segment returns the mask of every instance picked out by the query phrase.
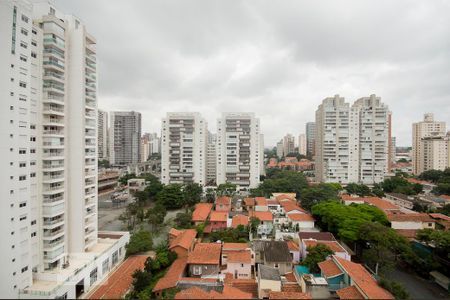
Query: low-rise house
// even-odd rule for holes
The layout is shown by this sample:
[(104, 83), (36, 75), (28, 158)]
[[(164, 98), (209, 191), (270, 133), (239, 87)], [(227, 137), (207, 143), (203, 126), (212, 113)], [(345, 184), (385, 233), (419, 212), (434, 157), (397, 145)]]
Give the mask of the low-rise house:
[(436, 185), (431, 182), (423, 180), (419, 180), (414, 178), (408, 178), (406, 179), (409, 183), (414, 184), (418, 184), (422, 185), (423, 189), (423, 192), (426, 194), (430, 193), (436, 186)]
[(195, 209), (192, 214), (192, 221), (194, 225), (197, 225), (206, 222), (209, 216), (212, 209), (213, 205), (212, 203), (197, 203), (195, 207)]
[(319, 241), (311, 239), (302, 239), (300, 247), (301, 253), (301, 259), (303, 260), (307, 257), (308, 253), (307, 247), (314, 247), (320, 244), (328, 246), (334, 253), (334, 255), (335, 255), (349, 261), (351, 260), (351, 255), (336, 241)]
[(292, 263), (294, 264), (298, 264), (300, 261), (300, 249), (298, 244), (297, 244), (292, 240), (288, 240), (287, 243), (289, 251), (292, 257)]
[(258, 299), (268, 298), (271, 292), (281, 292), (281, 277), (278, 269), (268, 266), (264, 265), (260, 265), (259, 268), (257, 280), (258, 282)]
[(156, 297), (160, 297), (163, 291), (169, 289), (176, 287), (179, 279), (183, 277), (186, 273), (187, 257), (182, 257), (176, 259), (169, 268), (164, 277), (160, 278), (152, 290)]
[(221, 251), (222, 245), (219, 243), (197, 243), (193, 251), (189, 253), (187, 260), (189, 271), (190, 276), (195, 277), (199, 277), (218, 276), (220, 269), (220, 265)]
[(333, 234), (329, 232), (299, 232), (298, 235), (300, 242), (305, 239), (311, 239), (319, 241), (336, 241), (336, 240)]
[(286, 241), (270, 241), (266, 241), (264, 245), (264, 256), (263, 262), (265, 266), (269, 266), (279, 270), (279, 274), (283, 275), (287, 273), (292, 272), (292, 265), (293, 267), (292, 261), (293, 259), (290, 252)]
[(269, 235), (272, 233), (273, 229), (273, 216), (271, 212), (269, 211), (255, 211), (250, 215), (253, 217), (257, 218), (260, 222), (257, 229), (257, 234), (265, 236), (265, 235)]
[(231, 227), (233, 228), (237, 228), (240, 224), (241, 225), (245, 227), (248, 226), (249, 222), (249, 217), (245, 215), (238, 214), (238, 215), (233, 216), (232, 221)]
[(394, 299), (391, 293), (379, 286), (377, 282), (365, 268), (360, 264), (354, 263), (337, 256), (333, 255), (329, 260), (319, 263), (319, 267), (321, 271), (322, 276), (327, 280), (330, 291), (336, 291), (337, 295), (342, 299)]
[(312, 299), (311, 295), (309, 293), (297, 292), (269, 292), (269, 299)]
[(436, 223), (436, 227), (439, 229), (448, 230), (450, 229), (450, 217), (440, 213), (430, 213), (429, 216), (433, 219), (434, 219)]
[(280, 202), (284, 200), (287, 200), (296, 201), (296, 193), (272, 193), (272, 198), (275, 199)]
[(255, 207), (255, 211), (268, 211), (267, 199), (264, 197), (256, 197), (255, 200), (256, 204)]
[(222, 196), (215, 199), (215, 211), (229, 212), (231, 209), (231, 198), (227, 196)]
[[(228, 254), (232, 252), (236, 252), (250, 250), (251, 248), (248, 243), (223, 243), (221, 257), (221, 263), (222, 265), (226, 265), (227, 263)], [(253, 260), (254, 262), (254, 257)]]
[(248, 198), (244, 198), (244, 207), (248, 212), (249, 210), (249, 212), (254, 210), (255, 204), (255, 198), (251, 198), (247, 197)]
[(363, 204), (363, 203), (371, 205), (376, 207), (383, 211), (386, 214), (400, 213), (400, 207), (394, 204), (389, 201), (382, 199), (378, 197), (356, 197), (349, 195), (345, 194), (341, 196), (342, 202), (347, 205), (349, 205), (353, 203), (358, 204)]
[(225, 284), (221, 292), (214, 290), (210, 290), (208, 291), (198, 287), (193, 287), (183, 290), (179, 292), (175, 295), (174, 299), (253, 299), (253, 294), (245, 292), (239, 289), (226, 284)]
[(331, 295), (328, 284), (325, 278), (321, 277), (316, 277), (312, 274), (306, 273), (299, 276), (299, 283), (301, 287), (302, 292), (310, 294), (312, 299), (330, 299)]
[(213, 231), (225, 229), (227, 228), (228, 214), (228, 212), (218, 211), (212, 211), (210, 214), (210, 220), (209, 224), (211, 231)]
[(280, 204), (282, 206), (282, 210), (286, 215), (291, 214), (304, 214), (308, 212), (299, 206), (296, 202), (291, 200), (286, 200), (288, 201), (281, 201)]
[(391, 223), (391, 227), (396, 230), (400, 233), (402, 233), (402, 230), (410, 230), (431, 229), (435, 229), (435, 220), (426, 213), (410, 213), (408, 214), (398, 214), (388, 215), (388, 219)]
[(177, 253), (177, 257), (187, 257), (194, 247), (196, 239), (197, 232), (195, 229), (191, 229), (181, 230), (171, 229), (169, 233), (169, 250), (173, 251)]
[(301, 229), (308, 228), (314, 228), (315, 220), (311, 215), (302, 213), (291, 213), (293, 214), (288, 214), (287, 217), (288, 221), (291, 222), (292, 226), (295, 228)]
[(412, 209), (414, 205), (414, 202), (415, 200), (413, 196), (410, 196), (398, 193), (386, 193), (385, 195), (386, 199), (390, 200), (391, 201), (396, 205), (407, 209)]
[(271, 211), (273, 213), (280, 213), (282, 212), (280, 203), (275, 199), (267, 199), (267, 204), (269, 211)]
[(129, 194), (131, 195), (136, 192), (141, 191), (142, 191), (145, 189), (146, 185), (145, 179), (137, 178), (132, 178), (134, 179), (129, 179), (127, 182), (127, 186)]
[(242, 279), (250, 279), (252, 276), (252, 269), (254, 265), (254, 258), (250, 249), (239, 251), (232, 251), (228, 253), (227, 260), (227, 268), (226, 272), (232, 274), (233, 278)]

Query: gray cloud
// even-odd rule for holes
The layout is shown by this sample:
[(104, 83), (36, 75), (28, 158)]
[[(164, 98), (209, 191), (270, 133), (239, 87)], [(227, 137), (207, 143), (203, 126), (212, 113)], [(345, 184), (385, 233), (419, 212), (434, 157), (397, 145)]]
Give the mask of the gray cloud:
[(450, 17), (450, 2), (443, 0), (362, 1), (358, 0), (340, 1), (235, 1), (201, 0), (197, 1), (151, 0), (116, 1), (112, 0), (56, 0), (57, 6), (80, 17), (98, 41), (99, 79), (99, 107), (109, 110), (134, 110), (142, 112), (144, 131), (160, 131), (160, 120), (167, 111), (200, 111), (208, 121), (211, 129), (215, 130), (216, 119), (222, 111), (253, 111), (260, 117), (266, 145), (272, 145), (288, 132), (297, 135), (304, 131), (304, 123), (314, 120), (315, 110), (323, 98), (339, 93), (350, 102), (373, 93), (378, 94), (393, 112), (393, 129), (399, 145), (409, 145), (411, 141), (411, 123), (420, 120), (424, 112), (434, 112), (436, 119), (450, 122)]

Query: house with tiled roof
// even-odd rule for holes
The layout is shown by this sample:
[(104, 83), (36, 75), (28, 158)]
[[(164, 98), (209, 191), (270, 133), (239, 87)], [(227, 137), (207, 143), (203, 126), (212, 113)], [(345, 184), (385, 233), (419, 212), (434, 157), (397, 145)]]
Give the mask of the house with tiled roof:
[(253, 252), (249, 249), (239, 251), (232, 251), (228, 253), (227, 258), (227, 267), (226, 272), (232, 274), (233, 278), (238, 279), (250, 279), (252, 276), (252, 270), (255, 264)]
[(248, 198), (244, 198), (244, 200), (243, 205), (246, 211), (253, 211), (255, 206), (255, 198), (246, 197)]
[(228, 273), (225, 273), (224, 284), (238, 289), (244, 292), (251, 294), (251, 299), (254, 299), (258, 298), (258, 285), (256, 279), (253, 278), (249, 279), (237, 279), (233, 278), (232, 274)]
[(312, 299), (311, 294), (307, 293), (299, 292), (282, 292), (270, 291), (269, 294), (269, 299)]
[(196, 240), (197, 231), (195, 229), (177, 230), (172, 230), (172, 228), (169, 232), (169, 250), (174, 251), (178, 257), (186, 257), (193, 248)]
[(302, 229), (309, 228), (314, 228), (315, 223), (315, 219), (309, 214), (301, 213), (292, 213), (287, 215), (288, 222), (290, 222), (294, 228)]
[(300, 261), (300, 250), (299, 245), (292, 240), (288, 240), (287, 243), (289, 251), (292, 257), (292, 261), (294, 264), (298, 264)]
[(401, 235), (409, 239), (414, 239), (418, 230), (423, 229), (435, 229), (436, 220), (432, 218), (429, 214), (425, 213), (405, 213), (399, 214), (386, 215), (391, 224), (391, 227), (397, 231)]
[(220, 267), (221, 251), (222, 245), (219, 243), (197, 243), (193, 251), (189, 253), (187, 260), (188, 267), (189, 273), (192, 277), (198, 277), (214, 275), (218, 275), (220, 271)]
[(248, 226), (249, 222), (249, 217), (245, 215), (238, 214), (234, 216), (233, 215), (231, 227), (233, 228), (237, 228), (240, 224), (241, 225), (245, 227)]
[(271, 240), (266, 242), (264, 245), (263, 264), (267, 266), (273, 267), (279, 270), (280, 275), (283, 275), (289, 272), (292, 272), (292, 259), (287, 242), (283, 241), (275, 241)]
[(336, 241), (319, 241), (312, 239), (302, 239), (301, 242), (300, 246), (301, 254), (301, 259), (303, 260), (307, 257), (308, 253), (308, 247), (314, 247), (320, 244), (321, 245), (325, 245), (331, 249), (334, 253), (334, 255), (335, 255), (347, 260), (351, 260), (351, 256), (345, 248)]
[(212, 203), (197, 203), (195, 207), (195, 209), (192, 214), (192, 221), (194, 225), (198, 225), (198, 224), (206, 222), (212, 209), (213, 205)]
[(249, 216), (252, 217), (256, 218), (261, 221), (257, 229), (257, 233), (260, 235), (268, 235), (272, 234), (273, 228), (273, 217), (272, 212), (268, 211), (253, 211), (255, 212), (251, 212)]
[(231, 209), (231, 198), (227, 196), (219, 196), (221, 197), (217, 197), (215, 201), (215, 210), (218, 211), (222, 211), (229, 212)]
[(286, 200), (296, 200), (296, 193), (272, 193), (272, 198), (275, 199), (280, 202)]
[(335, 291), (341, 299), (394, 299), (394, 297), (386, 290), (382, 288), (372, 276), (364, 267), (364, 266), (344, 259), (333, 254), (329, 260), (319, 263), (319, 267), (321, 270), (321, 275), (327, 280), (330, 291)]
[(268, 211), (267, 199), (264, 197), (256, 197), (255, 200), (255, 206), (254, 210), (257, 211)]
[(236, 252), (250, 250), (251, 248), (249, 244), (247, 243), (228, 243), (224, 242), (222, 246), (221, 259), (221, 263), (222, 265), (226, 265), (227, 263), (228, 254), (232, 252)]
[(302, 208), (298, 205), (296, 201), (292, 201), (292, 200), (290, 201), (284, 201), (280, 202), (280, 204), (282, 208), (282, 210), (286, 215), (291, 214), (296, 214), (307, 213), (307, 211)]
[(225, 229), (227, 228), (228, 216), (229, 213), (226, 211), (212, 211), (210, 214), (209, 225), (212, 231), (220, 230)]
[(307, 232), (299, 232), (298, 234), (300, 241), (304, 239), (313, 239), (319, 241), (334, 241), (336, 240), (333, 234), (329, 232), (312, 232), (305, 231)]
[(202, 289), (198, 287), (192, 287), (188, 289), (183, 290), (177, 293), (174, 298), (177, 299), (252, 299), (252, 294), (242, 291), (241, 290), (226, 284), (225, 284), (221, 292), (214, 290), (207, 291)]
[(450, 217), (445, 215), (441, 213), (430, 213), (429, 216), (433, 219), (435, 220), (437, 226), (435, 227), (445, 230), (449, 230), (450, 228)]
[(153, 293), (154, 293), (156, 297), (160, 297), (163, 291), (168, 289), (175, 288), (179, 279), (183, 277), (185, 273), (187, 262), (187, 257), (182, 257), (176, 259), (169, 268), (164, 277), (160, 278), (153, 289)]

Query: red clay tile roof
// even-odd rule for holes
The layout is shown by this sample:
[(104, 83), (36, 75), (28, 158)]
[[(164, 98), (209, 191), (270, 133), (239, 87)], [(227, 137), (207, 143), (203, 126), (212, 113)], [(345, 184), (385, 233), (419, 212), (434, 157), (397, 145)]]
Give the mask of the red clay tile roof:
[(196, 206), (196, 207), (192, 214), (192, 221), (195, 222), (202, 222), (206, 221), (212, 209), (213, 205), (212, 203), (198, 203)]
[(292, 220), (293, 221), (301, 222), (305, 221), (315, 221), (315, 220), (311, 215), (307, 214), (293, 213), (294, 214), (289, 214), (287, 215), (288, 219)]
[(130, 256), (120, 264), (118, 268), (114, 270), (111, 274), (109, 274), (105, 281), (101, 284), (90, 294), (89, 299), (121, 299), (131, 287), (133, 279), (132, 274), (137, 270), (143, 270), (144, 268), (145, 262), (149, 256), (147, 255), (140, 255), (138, 256)]
[(269, 211), (256, 211), (254, 212), (253, 212), (252, 216), (260, 220), (261, 221), (273, 221), (273, 216), (271, 212)]
[(326, 240), (330, 241), (335, 240), (335, 239), (332, 233), (328, 232), (299, 232), (299, 238), (302, 239), (314, 239), (320, 241)]
[(192, 252), (188, 254), (188, 258), (187, 263), (190, 264), (200, 264), (204, 265), (205, 264), (218, 265), (220, 261), (221, 249), (222, 245), (218, 243), (198, 243)]
[(296, 203), (297, 202), (291, 201), (284, 201), (280, 203), (286, 213), (290, 212), (294, 210), (298, 210), (298, 211), (306, 213), (307, 212)]
[(255, 199), (253, 198), (244, 198), (244, 202), (245, 206), (254, 206), (255, 204)]
[(364, 267), (360, 264), (354, 263), (334, 255), (333, 257), (343, 268), (347, 274), (351, 277), (353, 281), (366, 296), (370, 299), (394, 299), (394, 297), (386, 290), (379, 286), (377, 282)]
[(336, 241), (325, 241), (307, 240), (303, 240), (304, 244), (305, 242), (306, 247), (314, 247), (320, 244), (328, 246), (332, 251), (337, 252), (348, 252)]
[(450, 217), (445, 215), (441, 213), (431, 213), (429, 214), (432, 218), (437, 219), (441, 219), (446, 221), (450, 221)]
[(244, 263), (248, 264), (251, 263), (251, 251), (249, 250), (244, 250), (240, 251), (231, 251), (227, 253), (227, 262), (230, 263)]
[(424, 213), (407, 213), (403, 214), (392, 214), (388, 215), (388, 220), (392, 222), (392, 221), (401, 222), (435, 222), (428, 214)]
[(169, 235), (176, 237), (182, 233), (183, 232), (174, 228), (171, 228), (169, 231)]
[(209, 283), (213, 282), (217, 282), (220, 281), (216, 278), (210, 278), (192, 277), (182, 277), (177, 281), (180, 282), (201, 282), (205, 283), (209, 282)]
[(227, 212), (217, 211), (212, 211), (210, 215), (210, 221), (213, 222), (226, 222), (228, 218), (228, 214)]
[(274, 198), (279, 201), (282, 200), (287, 199), (291, 200), (295, 200), (295, 197), (293, 195), (287, 194), (282, 194), (278, 195)]
[(223, 243), (223, 245), (222, 249), (225, 250), (244, 250), (248, 248), (250, 248), (249, 247), (248, 243)]
[(173, 248), (178, 246), (188, 250), (191, 246), (194, 241), (197, 234), (197, 231), (194, 229), (188, 229), (181, 231), (181, 232), (170, 244), (169, 249), (173, 249)]
[(256, 204), (256, 205), (261, 206), (267, 206), (267, 199), (264, 197), (257, 197), (255, 198)]
[(414, 184), (429, 185), (434, 185), (433, 183), (428, 181), (420, 180), (413, 178), (407, 178), (406, 180), (410, 183)]
[(247, 226), (249, 223), (249, 217), (244, 215), (235, 215), (232, 219), (232, 226), (233, 228), (237, 228), (240, 225)]
[(290, 282), (294, 282), (296, 283), (297, 281), (293, 272), (288, 272), (290, 273), (287, 273), (284, 275), (287, 281)]
[(363, 198), (365, 203), (375, 206), (381, 210), (398, 210), (399, 208), (399, 207), (386, 200), (381, 199), (377, 197), (366, 197), (364, 198)]
[(153, 289), (154, 293), (156, 291), (160, 291), (171, 288), (176, 287), (178, 281), (182, 276), (185, 270), (187, 264), (187, 260), (186, 256), (181, 258), (177, 258), (172, 264), (169, 268), (166, 274), (158, 281)]
[(300, 286), (297, 282), (286, 282), (288, 283), (283, 283), (282, 288), (281, 286), (281, 291), (284, 292), (302, 292), (302, 290)]
[(324, 275), (328, 278), (334, 277), (343, 273), (339, 268), (334, 261), (330, 259), (331, 260), (326, 260), (322, 262), (318, 263), (318, 265)]
[(174, 299), (211, 299), (208, 292), (198, 287), (194, 286), (187, 289), (183, 290), (179, 292), (175, 295)]
[(252, 295), (251, 298), (253, 299), (258, 298), (258, 285), (255, 279), (233, 279), (233, 274), (229, 273), (224, 274), (226, 275), (224, 282), (228, 285), (232, 287), (236, 288), (244, 292), (248, 293)]
[(268, 207), (270, 205), (279, 205), (279, 202), (275, 199), (276, 200), (268, 199), (267, 198), (267, 203)]
[(312, 299), (311, 294), (307, 293), (297, 292), (280, 292), (270, 291), (269, 294), (269, 299)]
[(337, 290), (336, 292), (340, 299), (364, 299), (364, 297), (358, 290), (355, 286), (348, 286), (348, 287)]
[(288, 240), (287, 243), (288, 247), (290, 251), (299, 251), (299, 247), (294, 241), (290, 240)]
[(216, 198), (215, 203), (216, 205), (220, 204), (225, 205), (230, 205), (231, 203), (231, 198), (226, 196), (223, 196)]
[(450, 196), (448, 195), (443, 194), (443, 195), (438, 196), (443, 199), (450, 200)]

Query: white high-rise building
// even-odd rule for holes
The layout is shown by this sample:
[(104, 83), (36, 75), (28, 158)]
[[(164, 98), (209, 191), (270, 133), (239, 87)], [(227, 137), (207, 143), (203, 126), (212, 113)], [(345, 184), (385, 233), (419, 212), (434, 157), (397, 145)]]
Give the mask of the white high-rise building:
[(207, 145), (207, 122), (201, 117), (200, 113), (177, 112), (167, 113), (167, 117), (162, 120), (161, 166), (162, 170), (161, 177), (161, 182), (165, 184), (174, 183), (187, 183), (194, 182), (202, 185), (206, 184), (206, 167)]
[(299, 154), (304, 155), (306, 156), (307, 150), (306, 134), (300, 134), (298, 138), (298, 150)]
[(141, 138), (141, 142), (140, 147), (141, 147), (140, 151), (141, 157), (141, 162), (144, 162), (148, 160), (151, 153), (150, 152), (150, 135), (149, 133), (145, 133)]
[(315, 147), (316, 155), (316, 180), (326, 182), (337, 182), (345, 184), (355, 182), (370, 184), (381, 182), (388, 170), (389, 137), (388, 118), (388, 107), (381, 103), (380, 98), (373, 95), (357, 100), (351, 108), (344, 98), (337, 96), (326, 98), (316, 112), (316, 143)]
[(157, 135), (156, 133), (152, 133), (151, 135), (150, 133), (150, 154), (159, 154), (161, 151), (161, 140)]
[(312, 159), (315, 155), (315, 142), (316, 130), (316, 126), (315, 122), (307, 122), (306, 125), (306, 137), (307, 151), (307, 155), (311, 157)]
[(256, 188), (260, 181), (260, 159), (263, 159), (263, 154), (260, 147), (260, 128), (259, 119), (255, 117), (253, 113), (223, 113), (221, 118), (217, 121), (217, 145), (216, 149), (217, 153), (217, 185), (222, 184), (227, 182), (235, 184), (242, 190), (250, 188)]
[(438, 121), (434, 121), (434, 117), (432, 113), (428, 113), (424, 115), (424, 120), (420, 122), (413, 123), (412, 128), (413, 133), (412, 148), (412, 154), (413, 174), (418, 175), (425, 171), (423, 147), (422, 142), (423, 139), (429, 137), (435, 137), (444, 136), (446, 133), (446, 126), (445, 122)]
[(98, 145), (98, 156), (99, 160), (108, 159), (108, 151), (109, 147), (108, 146), (108, 113), (105, 111), (98, 109), (98, 118), (97, 131), (98, 139), (97, 137)]
[(283, 140), (281, 140), (277, 143), (276, 148), (276, 153), (278, 158), (281, 159), (283, 156)]
[(265, 176), (266, 174), (265, 165), (264, 140), (264, 134), (260, 133), (259, 142), (260, 148), (259, 152), (260, 156), (260, 174), (261, 176)]
[(0, 68), (0, 90), (2, 123), (0, 129), (5, 139), (0, 151), (3, 158), (0, 178), (5, 185), (1, 190), (1, 235), (4, 239), (0, 247), (1, 258), (0, 289), (4, 298), (53, 298), (57, 297), (76, 298), (106, 275), (113, 264), (105, 263), (105, 259), (112, 259), (112, 251), (116, 251), (117, 261), (125, 256), (121, 252), (129, 235), (122, 233), (107, 241), (97, 232), (97, 108), (95, 39), (87, 32), (85, 27), (76, 17), (58, 12), (51, 2), (41, 1), (32, 3), (24, 0), (5, 0), (0, 2)]
[(123, 166), (137, 163), (141, 160), (141, 156), (140, 152), (141, 148), (141, 115), (139, 112), (129, 111), (117, 111), (115, 112), (110, 112), (110, 129), (109, 131), (110, 135), (109, 139), (110, 147), (109, 156), (110, 154), (110, 163), (113, 165), (119, 165)]
[(296, 152), (295, 151), (295, 138), (293, 135), (289, 134), (288, 134), (283, 137), (283, 156), (285, 156), (285, 158), (288, 154)]
[(217, 159), (216, 154), (216, 147), (217, 135), (213, 134), (208, 131), (207, 146), (206, 168), (206, 184), (209, 185), (216, 182), (216, 171), (217, 173), (216, 163)]

